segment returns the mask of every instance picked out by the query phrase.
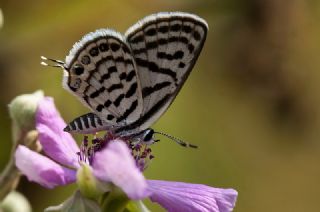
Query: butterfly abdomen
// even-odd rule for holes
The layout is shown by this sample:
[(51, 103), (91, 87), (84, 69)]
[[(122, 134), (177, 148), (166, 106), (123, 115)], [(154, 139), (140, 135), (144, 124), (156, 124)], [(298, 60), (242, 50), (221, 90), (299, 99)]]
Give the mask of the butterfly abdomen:
[(94, 133), (101, 130), (107, 129), (106, 125), (105, 124), (98, 116), (93, 113), (88, 113), (77, 118), (70, 122), (64, 129), (64, 131), (74, 133), (82, 133), (80, 134)]

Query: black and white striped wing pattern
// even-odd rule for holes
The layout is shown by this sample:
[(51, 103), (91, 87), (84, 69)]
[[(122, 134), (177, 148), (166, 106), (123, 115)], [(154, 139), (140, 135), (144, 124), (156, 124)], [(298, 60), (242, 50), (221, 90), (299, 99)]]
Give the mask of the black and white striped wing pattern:
[(63, 86), (73, 94), (85, 105), (94, 112), (80, 117), (69, 124), (67, 130), (86, 133), (96, 129), (109, 129), (129, 124), (139, 119), (143, 108), (141, 89), (138, 79), (135, 61), (131, 52), (130, 48), (126, 43), (122, 35), (111, 30), (106, 30), (102, 29), (86, 35), (79, 42), (74, 45), (66, 59), (64, 75)]
[(123, 128), (129, 130), (143, 130), (151, 126), (167, 109), (174, 99), (184, 83), (193, 67), (199, 55), (205, 41), (208, 28), (206, 21), (199, 17), (191, 14), (178, 12), (173, 12), (169, 13), (160, 13), (148, 16), (129, 28), (125, 35), (128, 44), (129, 44), (136, 62), (139, 79), (142, 88), (143, 110), (140, 119), (135, 123)]

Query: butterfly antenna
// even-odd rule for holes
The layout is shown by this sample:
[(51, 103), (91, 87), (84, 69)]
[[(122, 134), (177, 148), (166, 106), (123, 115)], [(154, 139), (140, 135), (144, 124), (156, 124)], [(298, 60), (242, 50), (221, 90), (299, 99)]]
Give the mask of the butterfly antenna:
[[(49, 58), (42, 56), (41, 55), (41, 59), (43, 60), (45, 60), (43, 61), (42, 60), (40, 64), (46, 66), (61, 68), (65, 68), (64, 64), (65, 65), (66, 64), (62, 61), (58, 60)], [(49, 61), (53, 62), (55, 64), (50, 64), (46, 62), (43, 62), (45, 61)]]
[(177, 138), (165, 133), (161, 132), (154, 132), (154, 133), (162, 135), (168, 138), (182, 146), (185, 147), (198, 148), (198, 146), (191, 144), (182, 140)]

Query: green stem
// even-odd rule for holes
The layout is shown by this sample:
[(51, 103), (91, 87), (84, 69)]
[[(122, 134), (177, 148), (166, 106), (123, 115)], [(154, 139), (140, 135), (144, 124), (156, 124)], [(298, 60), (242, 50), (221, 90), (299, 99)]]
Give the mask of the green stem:
[(108, 211), (117, 212), (123, 212), (129, 201), (129, 198), (118, 188), (114, 187), (110, 193), (103, 199), (101, 208), (102, 210), (102, 212), (110, 212)]
[(37, 143), (38, 133), (34, 130), (32, 130), (26, 133), (22, 133), (18, 134), (21, 136), (15, 136), (14, 139), (18, 139), (13, 142), (13, 144), (15, 144), (12, 148), (9, 162), (7, 164), (3, 172), (1, 173), (0, 178), (0, 202), (6, 197), (8, 193), (9, 193), (16, 188), (20, 180), (21, 175), (20, 171), (16, 168), (15, 164), (15, 160), (14, 156), (17, 145), (22, 144), (24, 144), (30, 148), (36, 151), (40, 151), (39, 146), (38, 148)]
[(20, 178), (21, 175), (19, 171), (16, 167), (14, 162), (14, 158), (12, 157), (11, 156), (10, 160), (6, 166), (5, 170), (1, 173), (0, 180), (0, 203), (7, 195), (7, 194), (16, 188), (19, 182)]

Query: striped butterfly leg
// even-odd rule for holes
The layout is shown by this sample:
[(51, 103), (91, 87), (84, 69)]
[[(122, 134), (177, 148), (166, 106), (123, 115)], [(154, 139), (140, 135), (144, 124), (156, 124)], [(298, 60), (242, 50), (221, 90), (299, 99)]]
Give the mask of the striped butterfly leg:
[(90, 134), (95, 133), (99, 131), (106, 130), (110, 129), (111, 126), (102, 120), (96, 115), (93, 113), (88, 113), (78, 117), (69, 123), (64, 129), (64, 131), (72, 133), (86, 134)]

